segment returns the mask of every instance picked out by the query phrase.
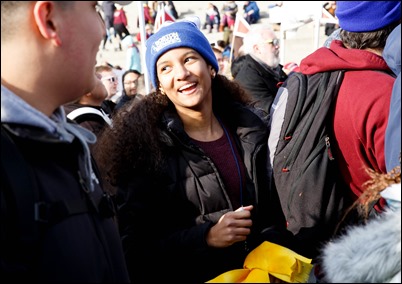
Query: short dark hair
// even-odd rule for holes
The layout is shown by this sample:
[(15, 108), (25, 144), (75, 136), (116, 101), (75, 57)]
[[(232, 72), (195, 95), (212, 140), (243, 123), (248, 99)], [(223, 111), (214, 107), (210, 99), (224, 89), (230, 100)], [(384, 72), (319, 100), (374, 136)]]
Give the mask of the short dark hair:
[(142, 72), (141, 74), (138, 70), (134, 69), (130, 69), (126, 71), (125, 71), (122, 76), (122, 81), (124, 84), (124, 80), (127, 74), (133, 73), (138, 75), (141, 76), (142, 76)]
[[(20, 29), (20, 20), (18, 15), (24, 14), (23, 10), (30, 6), (34, 1), (1, 1), (1, 41), (6, 40), (11, 37), (19, 35), (18, 29)], [(57, 5), (64, 9), (73, 5), (75, 1), (54, 1), (55, 5)]]
[(370, 32), (349, 32), (345, 30), (341, 29), (339, 35), (343, 43), (347, 46), (354, 49), (368, 49), (366, 48), (383, 50), (385, 46), (386, 41), (389, 35), (393, 30), (400, 22), (400, 20), (389, 25), (382, 29)]

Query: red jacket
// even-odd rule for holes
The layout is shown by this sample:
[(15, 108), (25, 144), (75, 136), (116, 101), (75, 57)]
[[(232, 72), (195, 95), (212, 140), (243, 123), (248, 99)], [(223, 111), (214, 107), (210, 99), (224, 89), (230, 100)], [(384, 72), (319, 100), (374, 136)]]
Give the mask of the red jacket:
[(123, 9), (117, 9), (116, 11), (115, 9), (113, 23), (114, 25), (119, 24), (124, 24), (124, 26), (127, 26), (127, 19), (125, 13)]
[(364, 168), (370, 168), (382, 173), (386, 172), (384, 153), (384, 142), (389, 110), (390, 101), (394, 78), (386, 73), (392, 73), (382, 57), (368, 51), (355, 49), (347, 49), (341, 41), (334, 40), (329, 48), (323, 47), (311, 54), (301, 61), (300, 69), (303, 74), (312, 74), (325, 71), (342, 69), (346, 70), (345, 75), (336, 102), (334, 118), (334, 132), (338, 145), (335, 149), (344, 179), (349, 186), (356, 200), (364, 190), (363, 183), (370, 178)]

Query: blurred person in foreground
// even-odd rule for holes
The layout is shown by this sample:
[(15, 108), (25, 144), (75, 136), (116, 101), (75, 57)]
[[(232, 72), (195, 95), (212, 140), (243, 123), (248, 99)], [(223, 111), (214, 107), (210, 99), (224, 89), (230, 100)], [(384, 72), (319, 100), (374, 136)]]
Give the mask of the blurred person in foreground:
[(388, 171), (401, 164), (401, 24), (399, 24), (392, 32), (388, 38), (383, 54), (384, 59), (397, 77), (394, 83), (392, 93), (389, 111), (388, 123), (385, 136), (385, 157), (386, 167)]
[(165, 281), (179, 283), (203, 283), (231, 269), (242, 268), (246, 255), (263, 241), (285, 242), (285, 223), (276, 192), (270, 191), (267, 170), (267, 128), (258, 111), (249, 105), (250, 99), (237, 84), (218, 74), (219, 66), (209, 42), (196, 24), (186, 19), (172, 23), (168, 22), (147, 41), (146, 61), (152, 83), (156, 91), (146, 96), (129, 111), (118, 112), (114, 119), (114, 127), (104, 132), (100, 138), (95, 151), (101, 170), (108, 178), (108, 182), (118, 187), (119, 211), (119, 225), (129, 271), (133, 282)]
[[(68, 123), (62, 105), (75, 100), (95, 87), (96, 80), (95, 73), (96, 55), (105, 33), (105, 25), (98, 11), (98, 1), (1, 1), (1, 99), (2, 151), (1, 190), (1, 229), (0, 233), (1, 243), (0, 276), (2, 283), (45, 283), (49, 282), (84, 283), (125, 283), (129, 282), (117, 226), (113, 217), (113, 206), (108, 206), (110, 199), (102, 189), (99, 176), (87, 145), (95, 142), (96, 136), (88, 130), (75, 124)], [(20, 189), (19, 184), (24, 179), (30, 185)], [(17, 172), (10, 172), (19, 160)], [(11, 157), (6, 156), (8, 152), (15, 152)], [(22, 175), (23, 171), (28, 172), (26, 176)]]

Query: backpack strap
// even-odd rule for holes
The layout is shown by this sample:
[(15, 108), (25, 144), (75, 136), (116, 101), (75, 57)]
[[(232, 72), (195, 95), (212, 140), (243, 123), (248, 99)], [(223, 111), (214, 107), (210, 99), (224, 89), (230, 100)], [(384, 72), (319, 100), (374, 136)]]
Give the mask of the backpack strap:
[(110, 118), (103, 112), (102, 111), (92, 107), (80, 107), (70, 112), (67, 116), (69, 119), (74, 120), (78, 117), (85, 114), (95, 114), (101, 116), (106, 123), (110, 125), (112, 124), (112, 122)]
[[(316, 118), (317, 113), (322, 107), (322, 103), (326, 94), (326, 93), (331, 76), (334, 76), (335, 80), (334, 88), (331, 89), (331, 98), (329, 102), (332, 105), (338, 93), (344, 74), (344, 70), (333, 71), (323, 72), (320, 79), (314, 105), (312, 106), (312, 110), (308, 120), (306, 121), (302, 131), (298, 134), (297, 141), (294, 146), (292, 151), (289, 154), (286, 160), (285, 165), (289, 164), (294, 161), (296, 157), (299, 153), (301, 145), (303, 144), (306, 136), (313, 122)], [(298, 100), (302, 100), (304, 102), (297, 105), (300, 105), (300, 107), (295, 109), (292, 119), (289, 123), (289, 126), (285, 135), (285, 139), (288, 139), (293, 136), (293, 132), (298, 120), (299, 116), (302, 111), (301, 107), (306, 99), (307, 87), (307, 76), (298, 72), (291, 76), (299, 76), (300, 84)], [(287, 167), (285, 166), (283, 170), (287, 172)], [(326, 141), (327, 145), (330, 141)]]

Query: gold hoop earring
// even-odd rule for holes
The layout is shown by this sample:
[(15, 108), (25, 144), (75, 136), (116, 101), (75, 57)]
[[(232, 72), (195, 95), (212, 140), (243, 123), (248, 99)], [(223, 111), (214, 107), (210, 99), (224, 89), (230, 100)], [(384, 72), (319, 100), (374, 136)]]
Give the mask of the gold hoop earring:
[(165, 96), (166, 94), (162, 88), (160, 85), (159, 88), (158, 87), (160, 94)]

